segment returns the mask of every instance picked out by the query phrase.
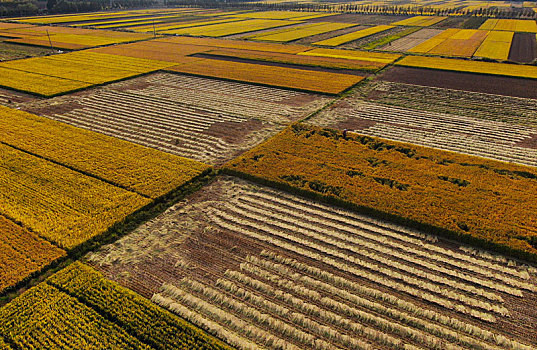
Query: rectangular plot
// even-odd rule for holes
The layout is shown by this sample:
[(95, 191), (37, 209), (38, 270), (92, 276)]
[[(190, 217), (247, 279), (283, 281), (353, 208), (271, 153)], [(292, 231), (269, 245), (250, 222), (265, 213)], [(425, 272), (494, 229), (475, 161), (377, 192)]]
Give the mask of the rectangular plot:
[(328, 57), (349, 59), (356, 60), (376, 62), (384, 63), (388, 64), (393, 62), (401, 56), (397, 54), (382, 53), (362, 51), (351, 50), (329, 49), (318, 48), (298, 53), (299, 55), (312, 56)]
[(364, 78), (352, 75), (304, 70), (289, 68), (226, 61), (205, 59), (207, 60), (196, 62), (191, 64), (169, 68), (168, 70), (177, 72), (193, 74), (201, 76), (213, 77), (260, 84), (279, 87), (283, 87), (307, 91), (318, 92), (332, 94), (338, 94), (356, 84)]
[(354, 24), (332, 23), (325, 23), (321, 22), (319, 23), (312, 24), (281, 30), (273, 31), (256, 35), (250, 37), (248, 38), (257, 40), (266, 41), (273, 41), (286, 42), (296, 40), (307, 37), (328, 32), (350, 27), (354, 26)]
[(215, 24), (211, 24), (198, 27), (185, 28), (176, 30), (167, 31), (168, 34), (186, 35), (197, 36), (218, 37), (249, 32), (254, 31), (285, 26), (299, 23), (300, 22), (295, 22), (280, 20), (271, 20), (253, 19), (251, 20), (247, 20), (228, 23)]
[(66, 255), (65, 251), (55, 246), (4, 217), (0, 214), (0, 294), (8, 288), (13, 286), (28, 277), (32, 274), (38, 272), (43, 268), (59, 258)]
[(480, 57), (493, 59), (500, 60), (506, 60), (508, 59), (511, 46), (511, 42), (515, 33), (511, 32), (491, 31), (487, 37), (480, 46), (474, 54), (475, 57)]
[(424, 16), (416, 16), (407, 19), (391, 23), (391, 25), (398, 26), (396, 25), (407, 26), (423, 26), (423, 27), (432, 25), (437, 23), (447, 18), (447, 17)]
[(355, 32), (346, 34), (332, 38), (316, 42), (312, 44), (316, 45), (333, 46), (338, 46), (342, 44), (375, 34), (381, 32), (385, 31), (389, 29), (394, 28), (394, 26), (382, 25), (377, 26), (365, 29), (359, 30)]

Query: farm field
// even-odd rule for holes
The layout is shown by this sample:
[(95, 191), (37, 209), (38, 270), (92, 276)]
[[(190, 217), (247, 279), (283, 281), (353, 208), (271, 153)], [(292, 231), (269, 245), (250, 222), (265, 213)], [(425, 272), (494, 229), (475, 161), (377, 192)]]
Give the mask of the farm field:
[[(92, 268), (76, 261), (68, 267), (52, 276), (37, 286), (32, 288), (6, 306), (0, 308), (0, 331), (5, 342), (16, 348), (58, 349), (68, 346), (105, 348), (110, 349), (161, 349), (178, 348), (219, 349), (226, 350), (231, 348), (181, 319), (162, 309), (157, 307), (138, 295), (106, 279)], [(147, 328), (147, 322), (151, 322), (151, 327)]]
[(532, 79), (524, 79), (513, 77), (508, 77), (493, 75), (478, 75), (474, 73), (415, 68), (411, 67), (394, 67), (391, 69), (387, 70), (380, 75), (378, 79), (386, 81), (439, 88), (445, 88), (466, 91), (478, 92), (499, 95), (537, 99), (537, 87)]
[(392, 42), (387, 45), (383, 46), (381, 49), (389, 51), (399, 51), (403, 52), (407, 51), (420, 44), (430, 39), (435, 36), (442, 31), (438, 29), (433, 29), (425, 28), (418, 31), (407, 36), (401, 38)]
[(1, 142), (2, 154), (2, 193), (0, 200), (2, 204), (0, 214), (9, 218), (64, 248), (72, 249), (103, 233), (112, 225), (123, 220), (133, 212), (149, 204), (151, 200), (166, 194), (207, 169), (206, 165), (177, 157), (76, 128), (41, 117), (0, 106), (3, 121)]
[[(8, 0), (0, 6), (0, 335), (0, 350), (52, 349), (347, 350), (463, 350), (537, 350), (537, 2), (448, 0), (374, 1), (266, 0), (219, 2), (217, 9), (207, 2), (45, 2)], [(41, 13), (46, 15), (11, 18), (12, 14)], [(75, 13), (86, 6), (101, 12)]]
[[(306, 116), (331, 100), (325, 96), (223, 81), (216, 81), (204, 78), (159, 73), (152, 75), (114, 84), (98, 90), (60, 97), (50, 100), (21, 104), (20, 108), (59, 121), (157, 149), (165, 152), (210, 164), (221, 164), (256, 145), (283, 128), (285, 124)], [(162, 177), (169, 177), (164, 172)]]
[[(493, 244), (504, 250), (527, 257), (535, 253), (535, 219), (530, 208), (536, 204), (533, 198), (536, 174), (534, 168), (489, 160), (356, 134), (345, 140), (339, 131), (300, 124), (293, 124), (284, 131), (260, 146), (253, 149), (226, 165), (229, 171), (295, 190), (302, 191), (348, 203), (351, 207), (384, 217), (445, 233), (460, 239), (476, 240), (477, 244)], [(487, 198), (492, 195), (499, 199), (492, 203)]]
[(85, 261), (113, 280), (141, 294), (241, 349), (264, 347), (347, 349), (359, 348), (386, 349), (397, 347), (438, 348), (449, 344), (462, 348), (530, 348), (534, 344), (518, 334), (534, 334), (531, 324), (537, 315), (524, 307), (534, 304), (535, 275), (531, 268), (494, 259), (492, 255), (480, 255), (470, 248), (451, 242), (281, 191), (224, 176), (117, 242), (87, 256)]
[[(532, 149), (531, 145), (537, 134), (537, 128), (526, 127), (502, 122), (493, 122), (490, 117), (485, 120), (481, 120), (474, 117), (443, 114), (434, 112), (412, 110), (404, 107), (409, 105), (408, 100), (400, 107), (382, 105), (364, 101), (359, 97), (352, 96), (342, 100), (310, 119), (308, 123), (318, 126), (352, 130), (361, 134), (435, 148), (529, 166), (537, 166), (537, 147)], [(535, 122), (532, 117), (529, 122)], [(526, 120), (521, 118), (522, 122)]]

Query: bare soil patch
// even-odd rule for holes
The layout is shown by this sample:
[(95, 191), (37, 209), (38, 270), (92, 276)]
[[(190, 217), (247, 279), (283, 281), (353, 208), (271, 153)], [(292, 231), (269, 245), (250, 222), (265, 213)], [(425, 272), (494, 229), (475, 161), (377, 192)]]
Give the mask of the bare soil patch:
[(514, 33), (508, 60), (521, 63), (529, 63), (534, 61), (537, 57), (537, 48), (536, 37), (534, 33)]
[(537, 98), (537, 85), (534, 80), (528, 79), (505, 77), (467, 73), (431, 70), (406, 67), (393, 67), (378, 77), (377, 80), (419, 85), (460, 90), (527, 98)]

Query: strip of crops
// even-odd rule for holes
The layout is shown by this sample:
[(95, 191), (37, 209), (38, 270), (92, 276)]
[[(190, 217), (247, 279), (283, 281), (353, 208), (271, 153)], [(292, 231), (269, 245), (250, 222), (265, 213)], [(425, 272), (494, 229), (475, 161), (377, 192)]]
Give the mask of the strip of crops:
[(496, 75), (519, 77), (526, 78), (537, 79), (537, 67), (533, 66), (486, 62), (463, 60), (444, 58), (417, 56), (408, 56), (395, 63), (396, 65), (414, 67), (443, 70), (465, 72)]
[(0, 293), (40, 270), (54, 261), (59, 258), (65, 256), (65, 251), (56, 247), (43, 239), (14, 223), (0, 214)]
[(378, 62), (364, 61), (344, 59), (325, 57), (306, 56), (278, 53), (267, 53), (255, 51), (239, 50), (213, 50), (204, 52), (204, 55), (211, 55), (223, 57), (228, 57), (245, 59), (272, 62), (291, 64), (338, 69), (351, 69), (369, 71), (375, 71), (383, 68), (386, 64)]
[(277, 20), (251, 19), (247, 19), (243, 21), (236, 21), (228, 23), (212, 24), (196, 27), (185, 28), (174, 30), (164, 32), (168, 34), (187, 35), (196, 36), (219, 37), (255, 31), (260, 30), (280, 27), (300, 23), (295, 21)]
[[(272, 139), (229, 164), (228, 169), (290, 188), (336, 199), (370, 212), (426, 227), (435, 227), (443, 229), (445, 233), (468, 239), (477, 239), (480, 245), (490, 242), (514, 253), (531, 257), (535, 252), (535, 211), (532, 206), (536, 175), (533, 168), (519, 166), (415, 146), (357, 135), (345, 139), (339, 131), (298, 125), (294, 125)], [(491, 202), (490, 195), (497, 199)]]
[[(468, 248), (449, 247), (430, 236), (352, 212), (240, 180), (224, 177), (217, 180), (197, 194), (132, 234), (87, 257), (113, 279), (131, 270), (129, 282), (152, 295), (152, 300), (241, 349), (269, 348), (360, 349), (378, 348), (477, 349), (530, 348), (500, 331), (505, 326), (504, 319), (517, 324), (520, 317), (535, 317), (521, 314), (511, 305), (526, 305), (537, 287), (528, 267), (475, 254), (466, 253)], [(158, 264), (150, 262), (158, 251)]]
[(297, 27), (288, 28), (288, 29), (277, 30), (265, 33), (250, 36), (249, 39), (265, 41), (287, 42), (311, 36), (333, 31), (355, 26), (355, 24), (336, 23), (328, 22), (322, 23), (309, 24)]
[(411, 26), (416, 26), (425, 27), (433, 25), (447, 18), (447, 17), (425, 16), (416, 16), (410, 18), (392, 23), (391, 22), (392, 25)]
[(229, 40), (213, 38), (178, 37), (170, 37), (168, 38), (159, 38), (155, 40), (158, 42), (164, 42), (185, 45), (193, 45), (209, 47), (216, 49), (238, 49), (262, 51), (289, 53), (298, 53), (310, 49), (310, 46), (300, 45), (288, 45), (272, 43), (266, 43), (237, 40)]
[(356, 40), (362, 38), (381, 32), (394, 28), (394, 26), (382, 25), (371, 27), (372, 28), (363, 29), (350, 33), (338, 36), (332, 38), (317, 42), (313, 43), (314, 45), (329, 46), (336, 46)]
[(503, 161), (513, 162), (530, 166), (537, 166), (537, 150), (521, 146), (525, 140), (531, 140), (537, 129), (500, 122), (487, 121), (474, 118), (428, 112), (416, 111), (401, 107), (385, 106), (348, 98), (342, 101), (340, 110), (336, 104), (331, 110), (321, 113), (308, 122), (316, 125), (329, 127), (341, 123), (351, 125), (343, 128), (352, 128), (353, 122), (367, 122), (370, 126), (360, 127), (358, 131), (362, 134), (379, 137), (478, 156)]
[(140, 296), (103, 278), (100, 274), (83, 264), (77, 262), (26, 292), (0, 310), (0, 331), (7, 341), (19, 348), (64, 349), (95, 347), (111, 349), (181, 349), (187, 348), (206, 349), (229, 349), (229, 347), (175, 316), (155, 306)]
[(408, 50), (408, 52), (425, 53), (435, 55), (472, 57), (483, 41), (485, 40), (489, 33), (488, 31), (469, 29), (447, 29), (441, 33), (422, 43)]
[(148, 148), (142, 147), (97, 133), (87, 131), (24, 112), (0, 106), (0, 138), (1, 142), (105, 180), (146, 196), (153, 198), (159, 197), (178, 187), (209, 168), (205, 165), (194, 161), (176, 157)]
[(416, 85), (383, 81), (377, 81), (364, 86), (360, 90), (363, 95), (367, 96), (371, 92), (382, 92), (373, 99), (377, 103), (383, 103), (403, 107), (429, 111), (439, 113), (446, 113), (478, 119), (522, 125), (533, 128), (537, 127), (537, 120), (533, 117), (537, 112), (537, 99), (514, 97), (442, 88), (429, 87)]
[(254, 83), (278, 87), (282, 87), (307, 91), (331, 94), (338, 94), (360, 82), (364, 78), (360, 76), (298, 69), (245, 63), (216, 60), (205, 60), (185, 65), (181, 65), (169, 68), (167, 70), (177, 72), (244, 82)]
[(351, 50), (333, 49), (328, 49), (318, 48), (298, 53), (299, 55), (314, 56), (325, 57), (340, 58), (363, 61), (367, 61), (385, 63), (387, 64), (392, 63), (402, 55), (395, 54), (372, 52)]

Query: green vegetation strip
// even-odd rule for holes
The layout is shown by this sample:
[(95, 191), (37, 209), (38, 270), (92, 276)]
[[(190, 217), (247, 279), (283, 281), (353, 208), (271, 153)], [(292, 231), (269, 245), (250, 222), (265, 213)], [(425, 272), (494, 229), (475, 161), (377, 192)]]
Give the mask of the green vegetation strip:
[(368, 50), (383, 46), (394, 41), (423, 29), (422, 27), (412, 27), (403, 31), (384, 37), (367, 44), (361, 48)]

